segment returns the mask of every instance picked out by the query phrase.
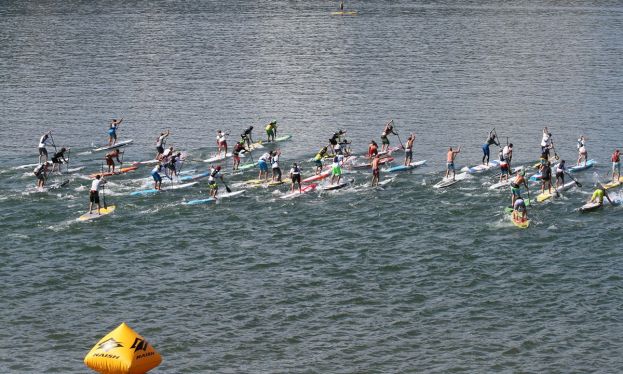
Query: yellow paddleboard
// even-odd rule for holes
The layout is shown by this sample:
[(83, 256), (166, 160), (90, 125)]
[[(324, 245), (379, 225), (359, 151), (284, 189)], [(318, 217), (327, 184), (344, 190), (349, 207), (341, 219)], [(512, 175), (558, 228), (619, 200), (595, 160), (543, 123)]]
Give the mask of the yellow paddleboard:
[(348, 15), (353, 16), (357, 15), (357, 11), (334, 11), (336, 12), (332, 12), (331, 15)]
[(623, 177), (620, 177), (618, 181), (612, 181), (608, 183), (603, 185), (606, 190), (609, 189), (621, 186), (623, 183)]
[(537, 202), (542, 202), (552, 197), (554, 194), (549, 193), (549, 191), (546, 191), (546, 192), (539, 194), (536, 198)]
[(528, 228), (529, 226), (530, 220), (528, 219), (524, 220), (519, 216), (516, 217), (516, 215), (514, 212), (511, 214), (511, 218), (514, 225), (520, 228)]
[(77, 219), (80, 221), (86, 221), (102, 217), (111, 213), (115, 211), (116, 206), (114, 205), (110, 205), (106, 208), (101, 208), (99, 211), (99, 215), (96, 208), (90, 213), (86, 213), (82, 215)]

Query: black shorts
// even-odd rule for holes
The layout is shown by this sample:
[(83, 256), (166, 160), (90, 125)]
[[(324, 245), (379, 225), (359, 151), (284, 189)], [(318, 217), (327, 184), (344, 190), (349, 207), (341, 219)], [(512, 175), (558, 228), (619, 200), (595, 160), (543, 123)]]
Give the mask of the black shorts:
[(99, 195), (98, 191), (90, 191), (89, 196), (89, 198), (90, 202), (94, 203), (99, 204)]
[(160, 154), (164, 153), (164, 148), (161, 146), (157, 146), (159, 147), (156, 147), (158, 154)]
[(47, 149), (45, 148), (38, 148), (39, 154), (41, 156), (46, 156), (46, 157), (48, 156)]
[(62, 164), (62, 160), (58, 158), (54, 158), (54, 157), (50, 160), (55, 164)]
[(293, 174), (292, 177), (292, 183), (299, 183), (300, 185), (301, 181), (301, 175), (299, 174)]

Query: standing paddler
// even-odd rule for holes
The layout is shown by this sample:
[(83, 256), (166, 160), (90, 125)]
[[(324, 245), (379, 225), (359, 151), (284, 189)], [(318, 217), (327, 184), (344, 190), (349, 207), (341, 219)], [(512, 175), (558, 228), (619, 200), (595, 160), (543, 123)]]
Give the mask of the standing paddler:
[(585, 167), (588, 159), (587, 154), (587, 153), (585, 137), (582, 135), (578, 140), (577, 146), (578, 150), (578, 157), (577, 164), (579, 167), (583, 159), (584, 165)]
[[(611, 157), (612, 167), (612, 178), (613, 182), (615, 182), (621, 177), (620, 166), (620, 153), (619, 149), (616, 149), (612, 155)], [(616, 173), (616, 177), (615, 179), (615, 175)]]
[(124, 163), (120, 160), (119, 155), (123, 153), (117, 148), (110, 152), (105, 155), (106, 165), (107, 163), (108, 168), (108, 172), (111, 172), (111, 168), (113, 173), (115, 172), (115, 167), (116, 165), (114, 161), (116, 159), (119, 164), (121, 165)]
[[(46, 147), (51, 140), (52, 142), (51, 134), (51, 130), (41, 136), (38, 146), (39, 160), (39, 164), (41, 164), (48, 161), (48, 153)], [(45, 158), (45, 160), (41, 159)]]
[(499, 148), (500, 144), (498, 140), (497, 141), (497, 136), (494, 128), (489, 132), (489, 134), (486, 141), (483, 145), (482, 148), (483, 152), (483, 156), (482, 161), (483, 165), (488, 165), (490, 157), (490, 145), (494, 144), (498, 146)]
[(331, 173), (332, 173), (331, 181), (331, 185), (340, 183), (342, 172), (340, 162), (338, 157), (334, 157), (332, 165)]
[(161, 162), (159, 161), (155, 167), (152, 170), (150, 174), (154, 180), (154, 189), (157, 190), (161, 190), (162, 178), (160, 174), (163, 170), (163, 166)]
[(380, 158), (379, 153), (375, 154), (371, 164), (372, 170), (372, 180), (371, 184), (373, 187), (378, 186), (379, 181), (380, 177), (380, 166), (379, 168), (380, 162)]
[(547, 184), (548, 188), (548, 191), (551, 195), (551, 179), (552, 175), (551, 170), (551, 162), (547, 161), (541, 165), (540, 169), (542, 185), (541, 188), (542, 195), (545, 191), (545, 187)]
[(390, 143), (388, 136), (390, 134), (398, 135), (394, 130), (393, 124), (393, 120), (392, 120), (386, 124), (382, 133), (381, 134), (381, 138), (382, 144), (381, 151), (383, 152), (388, 151)]
[(277, 121), (272, 121), (266, 125), (265, 129), (267, 136), (267, 142), (274, 142), (276, 138), (277, 128)]
[(168, 129), (166, 132), (161, 132), (159, 136), (156, 141), (156, 148), (157, 152), (156, 157), (157, 160), (161, 159), (161, 156), (164, 152), (164, 147), (166, 143), (166, 138), (169, 136), (170, 132)]
[(320, 174), (322, 170), (323, 164), (323, 159), (327, 153), (328, 149), (326, 145), (324, 147), (320, 149), (318, 153), (314, 156), (314, 161), (316, 168), (316, 175)]
[(99, 199), (99, 190), (106, 182), (100, 174), (98, 174), (95, 179), (92, 183), (89, 193), (89, 214), (93, 213), (92, 212), (93, 204), (97, 204), (97, 213), (100, 214), (101, 205)]
[(452, 172), (452, 179), (455, 180), (455, 166), (454, 162), (461, 149), (460, 145), (457, 150), (453, 150), (451, 146), (449, 149), (447, 153), (447, 165), (445, 177), (447, 180), (448, 178), (451, 170)]
[(119, 119), (121, 120), (114, 119), (112, 120), (110, 126), (109, 124), (108, 134), (109, 136), (108, 145), (111, 146), (117, 143), (117, 136), (116, 131), (118, 127), (122, 122), (123, 118)]
[(241, 140), (235, 144), (233, 150), (232, 149), (233, 163), (233, 169), (234, 171), (238, 170), (238, 168), (240, 164), (241, 159), (240, 158), (240, 154), (241, 152), (246, 150), (245, 144), (245, 140)]
[(299, 193), (303, 192), (302, 191), (301, 184), (301, 171), (297, 163), (293, 163), (293, 165), (290, 171), (291, 187), (291, 192), (294, 192), (295, 184), (298, 184)]
[(527, 181), (525, 177), (525, 170), (522, 169), (515, 177), (511, 182), (510, 186), (511, 192), (511, 206), (514, 206), (516, 200), (521, 198), (521, 185), (525, 186), (526, 190), (529, 188)]
[(544, 127), (542, 136), (541, 147), (541, 157), (545, 159), (545, 160), (549, 160), (549, 155), (550, 151), (553, 147), (552, 135), (549, 131), (547, 127)]
[(218, 185), (216, 179), (219, 178), (223, 183), (224, 181), (223, 175), (219, 172), (221, 171), (221, 166), (219, 165), (217, 166), (212, 168), (210, 172), (210, 174), (208, 178), (208, 186), (210, 190), (210, 196), (214, 198), (216, 198), (218, 193)]
[(266, 182), (268, 181), (268, 163), (270, 162), (271, 158), (271, 154), (269, 153), (264, 153), (258, 160), (259, 173), (258, 178), (260, 181), (262, 178), (263, 174)]
[(404, 166), (409, 166), (412, 161), (412, 157), (413, 145), (415, 138), (415, 134), (411, 133), (406, 140), (405, 147), (405, 157)]

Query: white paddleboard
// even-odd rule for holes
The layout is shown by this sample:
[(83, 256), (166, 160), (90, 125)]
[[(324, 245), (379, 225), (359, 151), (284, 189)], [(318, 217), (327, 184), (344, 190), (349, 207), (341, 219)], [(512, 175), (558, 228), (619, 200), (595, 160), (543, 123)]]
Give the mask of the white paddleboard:
[(134, 141), (131, 139), (127, 140), (122, 141), (110, 146), (105, 146), (93, 149), (92, 152), (97, 152), (104, 151), (112, 149), (117, 148), (131, 144)]

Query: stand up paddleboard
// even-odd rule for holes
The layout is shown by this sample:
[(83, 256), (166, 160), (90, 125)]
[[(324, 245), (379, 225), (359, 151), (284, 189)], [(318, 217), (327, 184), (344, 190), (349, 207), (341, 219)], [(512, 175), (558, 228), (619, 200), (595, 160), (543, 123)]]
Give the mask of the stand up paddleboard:
[(573, 181), (565, 183), (563, 186), (561, 186), (556, 189), (551, 193), (549, 191), (545, 191), (537, 196), (536, 198), (537, 202), (542, 202), (554, 196), (558, 193), (563, 192), (573, 187), (573, 186), (577, 183)]
[(424, 165), (426, 163), (426, 159), (421, 161), (413, 162), (408, 165), (409, 166), (402, 165), (391, 167), (386, 170), (386, 172), (399, 172), (411, 170), (417, 167)]
[(92, 152), (97, 152), (109, 150), (125, 146), (130, 144), (134, 141), (131, 139), (127, 140), (122, 141), (110, 146), (105, 146), (98, 148), (93, 149)]
[(180, 189), (187, 188), (195, 185), (199, 182), (190, 182), (192, 183), (178, 184), (169, 186), (161, 187), (163, 188), (161, 190), (153, 189), (135, 191), (130, 194), (132, 196), (142, 196), (154, 194), (165, 191)]
[(317, 186), (317, 184), (311, 184), (301, 188), (301, 190), (295, 189), (295, 191), (288, 193), (280, 197), (282, 199), (287, 199), (296, 197), (315, 190)]
[(445, 177), (439, 182), (432, 187), (435, 188), (445, 188), (453, 185), (467, 178), (467, 172), (462, 172), (464, 173), (456, 174), (454, 180), (450, 177), (446, 178)]
[(94, 210), (90, 213), (86, 213), (82, 215), (78, 218), (78, 221), (86, 221), (99, 218), (105, 216), (114, 212), (116, 207), (115, 205), (110, 205), (106, 208), (101, 208), (98, 215), (97, 209)]
[(123, 174), (133, 171), (137, 170), (139, 166), (133, 166), (129, 167), (121, 168), (120, 169), (114, 172), (103, 172), (93, 173), (88, 176), (92, 179), (94, 179), (99, 175), (106, 177), (111, 176)]
[(588, 169), (594, 166), (596, 163), (595, 161), (591, 159), (586, 162), (586, 165), (578, 165), (571, 167), (569, 167), (567, 171), (571, 173), (583, 171)]
[(580, 207), (579, 211), (582, 212), (587, 212), (594, 211), (602, 207), (604, 205), (597, 202), (590, 202), (592, 203), (587, 203)]
[(470, 167), (464, 167), (460, 170), (463, 172), (474, 173), (478, 173), (490, 170), (499, 167), (500, 163), (501, 162), (497, 160), (493, 160), (486, 164), (482, 164)]

